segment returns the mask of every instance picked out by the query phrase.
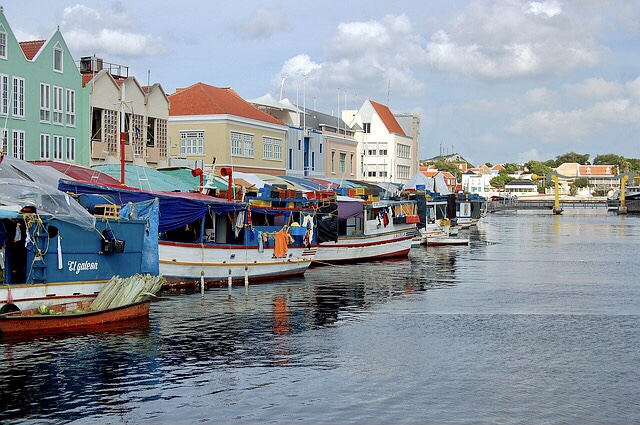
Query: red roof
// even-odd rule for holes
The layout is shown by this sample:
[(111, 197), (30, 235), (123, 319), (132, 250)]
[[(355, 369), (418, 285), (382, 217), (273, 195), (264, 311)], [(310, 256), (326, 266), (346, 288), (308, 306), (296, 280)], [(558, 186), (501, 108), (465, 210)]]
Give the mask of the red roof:
[(174, 116), (227, 114), (280, 125), (284, 125), (283, 122), (260, 110), (244, 100), (232, 88), (219, 88), (199, 82), (187, 88), (179, 90), (168, 96), (170, 101), (170, 106), (169, 115)]
[(407, 136), (404, 132), (393, 114), (387, 106), (371, 101), (370, 101), (375, 110), (382, 120), (385, 125), (387, 129), (390, 133), (394, 133)]
[(83, 73), (82, 76), (82, 86), (84, 87), (92, 80), (95, 75), (91, 73)]
[(27, 60), (32, 60), (44, 44), (45, 44), (46, 40), (36, 40), (30, 41), (19, 42), (19, 44), (22, 49)]
[(119, 185), (121, 182), (108, 175), (97, 170), (77, 165), (67, 163), (52, 161), (33, 161), (32, 164), (51, 167), (63, 173), (76, 181), (96, 184)]

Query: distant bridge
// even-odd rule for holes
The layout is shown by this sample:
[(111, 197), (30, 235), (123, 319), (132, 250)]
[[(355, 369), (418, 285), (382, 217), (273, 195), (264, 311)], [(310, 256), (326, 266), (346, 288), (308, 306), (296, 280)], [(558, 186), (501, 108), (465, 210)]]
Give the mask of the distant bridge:
[[(514, 210), (552, 210), (555, 204), (554, 200), (499, 200), (497, 201), (491, 201), (487, 202), (487, 211), (490, 212)], [(597, 200), (570, 200), (560, 201), (560, 205), (562, 209), (577, 208), (583, 209), (606, 208), (607, 204), (606, 200)]]

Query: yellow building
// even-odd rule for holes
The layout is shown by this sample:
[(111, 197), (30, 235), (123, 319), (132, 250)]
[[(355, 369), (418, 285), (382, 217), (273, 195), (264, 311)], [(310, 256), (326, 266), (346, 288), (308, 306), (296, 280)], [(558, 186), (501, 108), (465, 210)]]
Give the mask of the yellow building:
[(285, 155), (287, 127), (283, 122), (260, 110), (244, 100), (232, 88), (219, 88), (199, 82), (185, 89), (178, 89), (175, 93), (170, 95), (169, 125), (170, 155), (178, 158), (202, 162), (205, 170), (210, 169), (212, 162), (216, 157), (216, 168), (229, 165), (236, 171), (277, 175), (285, 175)]

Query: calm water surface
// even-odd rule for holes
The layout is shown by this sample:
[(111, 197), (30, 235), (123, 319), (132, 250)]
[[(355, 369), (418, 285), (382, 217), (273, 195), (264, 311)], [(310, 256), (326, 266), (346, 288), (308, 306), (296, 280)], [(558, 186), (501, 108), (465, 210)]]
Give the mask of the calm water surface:
[(569, 211), (557, 218), (547, 213), (490, 215), (476, 228), (465, 231), (473, 241), (469, 247), (414, 248), (406, 260), (310, 269), (304, 277), (265, 285), (234, 288), (230, 299), (226, 289), (208, 290), (203, 301), (199, 294), (166, 295), (164, 300), (152, 304), (149, 321), (133, 327), (94, 334), (20, 341), (0, 341), (0, 423), (390, 423), (621, 424), (640, 423), (640, 217), (606, 215), (603, 210)]

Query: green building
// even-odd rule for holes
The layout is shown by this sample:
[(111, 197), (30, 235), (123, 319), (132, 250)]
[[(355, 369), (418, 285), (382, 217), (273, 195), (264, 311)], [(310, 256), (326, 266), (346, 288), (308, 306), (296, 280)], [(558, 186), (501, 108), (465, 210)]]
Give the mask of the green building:
[(90, 146), (88, 139), (88, 127), (89, 119), (88, 94), (83, 89), (81, 75), (62, 35), (58, 29), (46, 40), (18, 42), (5, 17), (3, 9), (0, 5), (0, 135), (3, 154), (29, 161), (36, 160), (55, 160), (89, 166)]

